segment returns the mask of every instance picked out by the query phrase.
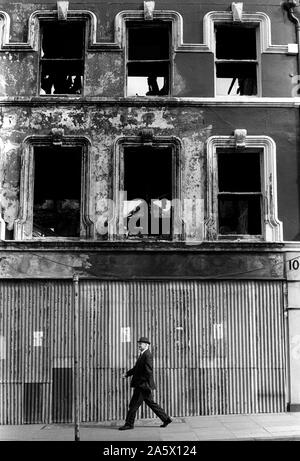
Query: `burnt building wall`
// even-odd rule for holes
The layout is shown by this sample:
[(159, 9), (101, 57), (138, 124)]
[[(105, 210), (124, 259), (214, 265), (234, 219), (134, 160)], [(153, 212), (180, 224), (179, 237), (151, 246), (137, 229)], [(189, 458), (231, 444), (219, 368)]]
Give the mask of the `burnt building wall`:
[[(121, 10), (143, 11), (143, 3), (138, 2), (116, 3), (99, 2), (90, 6), (90, 10), (95, 14), (97, 27), (95, 31), (98, 49), (91, 48), (90, 37), (91, 19), (86, 20), (86, 35), (83, 91), (81, 95), (70, 95), (63, 97), (56, 95), (39, 95), (40, 72), (39, 67), (39, 32), (29, 19), (35, 10), (56, 12), (56, 3), (8, 3), (4, 2), (2, 10), (10, 16), (9, 48), (0, 50), (1, 68), (0, 88), (3, 100), (1, 117), (2, 205), (4, 219), (11, 231), (19, 210), (20, 174), (22, 143), (27, 136), (49, 135), (53, 128), (63, 128), (65, 135), (85, 136), (91, 140), (90, 153), (93, 171), (93, 215), (96, 221), (100, 212), (96, 205), (97, 198), (112, 198), (113, 162), (113, 143), (120, 136), (137, 136), (142, 128), (152, 128), (156, 136), (175, 136), (182, 140), (184, 148), (181, 154), (184, 187), (183, 195), (188, 198), (194, 194), (204, 200), (206, 191), (205, 156), (205, 143), (210, 135), (232, 135), (235, 129), (244, 128), (249, 135), (263, 135), (273, 137), (277, 147), (278, 213), (283, 224), (284, 240), (299, 240), (299, 200), (297, 147), (298, 135), (298, 110), (291, 97), (295, 82), (293, 78), (297, 73), (297, 55), (276, 50), (263, 52), (259, 63), (262, 97), (273, 98), (287, 98), (283, 106), (280, 102), (246, 101), (227, 104), (214, 98), (214, 53), (206, 50), (183, 51), (179, 49), (172, 54), (171, 73), (172, 87), (170, 97), (159, 97), (155, 103), (149, 97), (144, 105), (135, 98), (125, 98), (125, 47), (125, 43), (117, 49), (109, 48), (115, 39), (115, 18)], [(188, 44), (202, 44), (204, 33), (203, 18), (210, 10), (231, 12), (231, 5), (216, 1), (213, 6), (208, 2), (191, 2), (187, 4), (157, 1), (156, 10), (173, 10), (181, 14), (183, 19), (183, 43)], [(268, 14), (271, 22), (271, 41), (273, 45), (285, 45), (295, 42), (295, 31), (284, 10), (266, 1), (262, 12)], [(248, 2), (243, 6), (247, 15), (261, 10), (256, 2)], [(89, 10), (89, 3), (70, 2), (70, 10)], [(25, 46), (30, 34), (34, 37), (32, 47)], [(210, 98), (210, 103), (201, 102), (201, 98)], [(185, 100), (181, 98), (197, 98), (197, 102)], [(107, 50), (101, 48), (101, 43), (106, 43)]]
[[(36, 42), (33, 50), (22, 48), (21, 43), (25, 44), (28, 40), (30, 30), (33, 26), (29, 21), (30, 16), (37, 10), (44, 11), (56, 11), (56, 3), (41, 2), (37, 3), (10, 3), (3, 3), (3, 9), (10, 17), (10, 42), (19, 44), (19, 51), (9, 50), (1, 52), (2, 71), (4, 75), (5, 87), (0, 87), (2, 96), (34, 96), (38, 94), (38, 44)], [(174, 56), (173, 95), (183, 97), (209, 97), (214, 96), (214, 67), (212, 50), (203, 50), (199, 52), (183, 52), (175, 47)], [(87, 42), (85, 57), (85, 96), (122, 97), (124, 92), (125, 48), (113, 51), (93, 51)], [(297, 74), (295, 54), (285, 56), (263, 52), (261, 60), (262, 96), (271, 97), (290, 97), (292, 88), (292, 77)], [(156, 1), (156, 10), (170, 10), (178, 12), (182, 17), (182, 39), (185, 44), (203, 44), (203, 17), (210, 11), (231, 11), (230, 3), (220, 2), (214, 2), (213, 6), (208, 2), (189, 2), (186, 6), (182, 3), (164, 2)], [(113, 43), (115, 38), (115, 16), (123, 10), (133, 10), (142, 11), (143, 7), (142, 1), (135, 2), (117, 2), (110, 4), (106, 2), (98, 2), (90, 7), (88, 2), (81, 3), (70, 2), (69, 8), (76, 10), (91, 10), (97, 17), (95, 39), (100, 43)], [(286, 12), (279, 6), (265, 3), (262, 9), (257, 3), (247, 2), (245, 9), (248, 14), (263, 10), (271, 19), (270, 41), (275, 45), (286, 45), (296, 41), (294, 26), (288, 19)], [(91, 24), (87, 21), (87, 36), (89, 35)]]
[[(57, 2), (3, 2), (0, 6), (3, 37), (0, 53), (0, 202), (1, 206), (0, 297), (0, 354), (3, 380), (0, 389), (0, 423), (45, 422), (64, 422), (72, 420), (72, 402), (69, 394), (68, 408), (58, 411), (64, 396), (57, 391), (63, 383), (71, 393), (74, 361), (72, 340), (72, 278), (75, 272), (80, 278), (81, 352), (87, 363), (81, 363), (83, 403), (81, 409), (81, 420), (88, 421), (123, 418), (128, 390), (120, 381), (122, 371), (134, 357), (134, 344), (139, 332), (152, 336), (157, 367), (167, 369), (159, 384), (163, 404), (175, 415), (284, 411), (290, 403), (295, 410), (299, 404), (299, 358), (295, 351), (299, 344), (299, 266), (295, 262), (299, 257), (299, 109), (295, 91), (297, 76), (297, 57), (295, 28), (280, 5), (268, 0), (262, 4), (256, 1), (244, 2), (244, 12), (258, 20), (260, 29), (257, 60), (259, 95), (233, 99), (216, 97), (215, 55), (214, 44), (203, 43), (211, 37), (202, 19), (210, 12), (223, 12), (231, 18), (231, 2), (187, 2), (155, 1), (155, 11), (175, 11), (182, 16), (182, 37), (179, 14), (161, 15), (161, 22), (171, 20), (174, 33), (170, 43), (170, 94), (157, 97), (126, 97), (126, 38), (115, 19), (121, 11), (134, 10), (139, 19), (143, 18), (143, 2), (70, 1), (69, 10), (82, 12), (73, 18), (86, 22), (82, 94), (40, 94), (41, 70), (40, 23), (44, 17), (56, 22)], [(176, 152), (176, 173), (180, 179), (181, 198), (199, 200), (202, 208), (197, 226), (188, 217), (178, 241), (125, 240), (102, 232), (101, 223), (106, 212), (105, 201), (115, 197), (119, 142), (123, 139), (143, 145), (167, 142)], [(283, 224), (283, 241), (275, 231), (268, 238), (205, 240), (202, 227), (209, 203), (208, 190), (214, 171), (208, 164), (208, 144), (212, 137), (225, 137), (232, 150), (245, 148), (238, 134), (245, 138), (265, 139), (272, 145), (278, 178), (266, 178), (265, 201), (266, 213), (261, 221), (278, 229), (276, 197), (278, 204), (278, 218)], [(30, 232), (34, 147), (45, 145), (58, 150), (72, 144), (84, 151), (84, 216), (87, 232), (79, 238), (34, 238)], [(292, 368), (286, 384), (285, 375), (290, 363)], [(112, 353), (104, 348), (105, 344), (113, 344)], [(58, 177), (51, 167), (53, 185)], [(116, 393), (107, 395), (112, 384)], [(276, 213), (270, 220), (270, 207)], [(192, 386), (186, 386), (192, 375)], [(168, 389), (174, 390), (170, 400)]]
[[(249, 135), (266, 135), (272, 137), (276, 143), (277, 153), (278, 215), (283, 222), (284, 240), (299, 240), (299, 189), (298, 185), (299, 167), (297, 155), (298, 125), (298, 109), (286, 107), (222, 107), (191, 105), (179, 103), (162, 107), (156, 107), (151, 104), (146, 107), (141, 104), (130, 106), (125, 101), (109, 104), (62, 104), (58, 107), (51, 102), (46, 105), (24, 104), (20, 107), (7, 104), (2, 106), (1, 149), (2, 175), (2, 194), (1, 202), (5, 221), (10, 227), (18, 216), (19, 207), (20, 175), (22, 144), (27, 136), (50, 135), (53, 128), (63, 128), (65, 135), (86, 136), (91, 140), (90, 152), (92, 167), (93, 196), (89, 198), (94, 203), (93, 214), (96, 222), (102, 210), (97, 209), (97, 200), (113, 197), (114, 157), (114, 142), (120, 136), (138, 136), (143, 128), (152, 128), (155, 136), (175, 136), (181, 139), (183, 146), (180, 160), (183, 178), (183, 188), (182, 193), (185, 198), (197, 197), (205, 201), (206, 196), (206, 156), (205, 143), (210, 135), (231, 135), (236, 128), (246, 128)], [(102, 239), (101, 234), (96, 237)]]

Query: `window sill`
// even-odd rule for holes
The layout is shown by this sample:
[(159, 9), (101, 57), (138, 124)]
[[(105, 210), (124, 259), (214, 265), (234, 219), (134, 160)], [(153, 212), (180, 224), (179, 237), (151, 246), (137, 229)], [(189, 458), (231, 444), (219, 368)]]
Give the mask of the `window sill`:
[(169, 237), (162, 238), (164, 237), (136, 237), (132, 236), (123, 238), (120, 236), (119, 238), (118, 236), (118, 241), (126, 242), (145, 243), (158, 243), (160, 242), (165, 243), (169, 243), (174, 241), (175, 239), (171, 237), (167, 238)]
[(217, 236), (217, 240), (227, 242), (225, 241), (236, 242), (264, 242), (264, 239), (262, 235), (252, 235), (236, 234), (232, 234), (224, 235), (218, 234)]

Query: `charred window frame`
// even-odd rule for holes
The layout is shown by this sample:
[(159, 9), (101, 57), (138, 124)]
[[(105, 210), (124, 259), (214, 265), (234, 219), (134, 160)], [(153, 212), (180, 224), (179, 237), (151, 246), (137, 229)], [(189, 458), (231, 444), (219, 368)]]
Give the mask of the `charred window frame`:
[[(14, 224), (14, 239), (19, 240), (38, 239), (62, 240), (95, 238), (94, 205), (94, 196), (92, 192), (92, 174), (90, 150), (91, 146), (90, 140), (85, 137), (63, 135), (61, 139), (46, 135), (26, 137), (22, 146), (22, 162), (20, 182), (20, 204), (18, 217)], [(69, 230), (56, 231), (50, 220), (56, 216), (61, 209), (61, 214), (59, 218), (63, 218)], [(70, 195), (68, 182), (73, 182), (71, 197), (67, 197), (66, 192)], [(69, 212), (73, 222), (67, 222)], [(40, 220), (45, 219), (44, 225)]]
[(80, 20), (66, 21), (50, 21), (44, 20), (40, 22), (40, 70), (39, 95), (81, 95), (83, 92), (84, 68), (85, 46), (85, 38), (86, 32), (85, 21)]
[(260, 59), (258, 41), (259, 43), (259, 27), (254, 24), (242, 24), (244, 25), (229, 23), (215, 24), (215, 58), (216, 76), (215, 80), (216, 92), (216, 96), (259, 96), (261, 91), (260, 87), (259, 68)]
[(174, 197), (174, 183), (173, 152), (171, 146), (158, 146), (154, 147), (142, 146), (127, 146), (123, 148), (122, 159), (122, 182), (124, 194), (123, 199), (124, 227), (126, 238), (132, 238), (161, 239), (168, 240), (172, 239), (173, 218), (172, 201)]
[[(110, 240), (163, 241), (178, 241), (183, 239), (184, 229), (182, 214), (182, 171), (180, 167), (182, 146), (181, 140), (173, 136), (168, 137), (160, 136), (143, 139), (144, 132), (141, 136), (119, 137), (114, 144), (113, 201), (116, 212), (109, 225)], [(142, 220), (138, 221), (139, 216), (146, 208), (146, 218), (144, 214)], [(127, 198), (132, 200), (131, 204), (127, 205)], [(139, 203), (133, 203), (135, 198), (139, 199)], [(129, 216), (131, 211), (138, 213)], [(125, 159), (130, 160), (127, 164)]]
[(172, 23), (168, 21), (146, 23), (138, 20), (138, 22), (127, 22), (126, 33), (126, 92), (127, 96), (169, 96), (171, 93), (171, 54), (172, 32)]
[(36, 147), (34, 150), (34, 174), (33, 179), (34, 183), (33, 204), (33, 222), (32, 237), (37, 238), (80, 237), (81, 216), (82, 202), (82, 148), (78, 146), (76, 147), (48, 147)]
[[(236, 129), (233, 136), (218, 135), (209, 137), (206, 143), (207, 157), (207, 185), (206, 216), (204, 225), (205, 239), (210, 240), (226, 239), (233, 242), (240, 239), (273, 242), (283, 241), (282, 223), (278, 217), (277, 194), (277, 177), (276, 144), (272, 137), (261, 135), (247, 135), (246, 129)], [(226, 200), (231, 200), (234, 205), (230, 207), (235, 213), (233, 231), (225, 228), (226, 223), (224, 215), (220, 217), (220, 207), (225, 203), (222, 213), (226, 211)], [(251, 228), (245, 221), (246, 215), (242, 216), (244, 210), (252, 220)], [(239, 200), (245, 202), (240, 205)]]
[(262, 173), (263, 169), (263, 152), (259, 150), (248, 150), (240, 152), (235, 149), (220, 149), (217, 149), (217, 175), (218, 179), (217, 184), (217, 204), (218, 216), (217, 223), (219, 238), (262, 238), (263, 228), (262, 218), (263, 216), (263, 196), (262, 189), (263, 177)]

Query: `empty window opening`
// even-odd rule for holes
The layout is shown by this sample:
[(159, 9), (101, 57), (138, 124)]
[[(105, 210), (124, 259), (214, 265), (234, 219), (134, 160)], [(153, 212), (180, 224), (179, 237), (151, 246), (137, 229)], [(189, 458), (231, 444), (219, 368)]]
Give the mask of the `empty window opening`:
[(41, 22), (41, 40), (40, 59), (41, 71), (40, 94), (81, 94), (83, 85), (84, 53), (84, 36), (85, 30), (84, 23), (80, 22)]
[(81, 148), (67, 147), (54, 148), (50, 147), (40, 147), (34, 149), (34, 192), (33, 215), (33, 237), (80, 237), (81, 185), (81, 165), (82, 153)]
[(260, 235), (262, 231), (262, 226), (261, 205), (262, 201), (261, 182), (261, 155), (259, 152), (249, 153), (229, 153), (225, 151), (218, 153), (218, 210), (219, 232), (222, 235), (234, 234), (247, 235)]
[(233, 95), (237, 95), (241, 96), (246, 95), (250, 96), (257, 95), (257, 75), (258, 69), (256, 35), (257, 31), (255, 27), (243, 27), (231, 25), (216, 26), (216, 92), (218, 96)]
[(129, 24), (127, 31), (128, 54), (127, 67), (127, 96), (161, 96), (169, 94), (170, 81), (170, 28), (168, 24), (162, 24), (148, 25), (144, 24)]
[(129, 147), (124, 149), (124, 188), (125, 194), (123, 206), (124, 220), (124, 226), (128, 236), (134, 235), (141, 237), (146, 236), (170, 238), (172, 225), (172, 200), (173, 192), (172, 169), (172, 148), (157, 148)]

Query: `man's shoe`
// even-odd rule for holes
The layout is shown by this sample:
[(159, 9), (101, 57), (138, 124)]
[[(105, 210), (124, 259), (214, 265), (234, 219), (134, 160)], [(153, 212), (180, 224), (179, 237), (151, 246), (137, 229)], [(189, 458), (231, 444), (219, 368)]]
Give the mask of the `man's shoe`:
[(135, 427), (127, 424), (124, 425), (120, 427), (119, 426), (119, 430), (129, 430), (134, 428)]
[(170, 419), (169, 417), (167, 420), (163, 422), (164, 423), (159, 426), (162, 427), (163, 427), (163, 428), (168, 426), (172, 421), (171, 417)]

